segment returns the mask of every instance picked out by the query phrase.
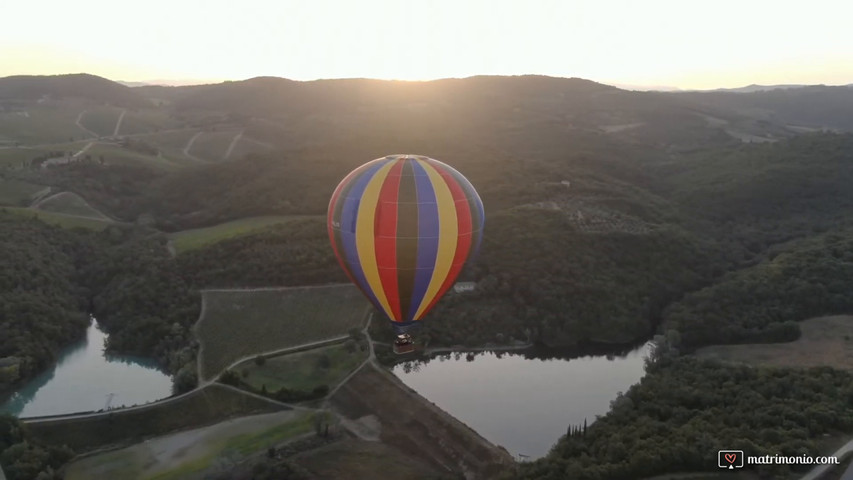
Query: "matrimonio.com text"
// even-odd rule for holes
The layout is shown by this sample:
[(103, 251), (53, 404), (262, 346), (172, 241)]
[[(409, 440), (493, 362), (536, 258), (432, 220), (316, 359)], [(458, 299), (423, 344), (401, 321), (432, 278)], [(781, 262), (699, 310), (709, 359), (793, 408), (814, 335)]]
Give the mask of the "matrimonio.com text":
[(790, 456), (775, 454), (777, 455), (764, 455), (760, 456), (746, 455), (740, 450), (720, 450), (718, 453), (718, 467), (726, 469), (735, 469), (742, 468), (746, 465), (774, 465), (778, 464), (793, 465), (835, 465), (839, 464), (839, 459), (834, 456), (812, 456), (808, 455)]

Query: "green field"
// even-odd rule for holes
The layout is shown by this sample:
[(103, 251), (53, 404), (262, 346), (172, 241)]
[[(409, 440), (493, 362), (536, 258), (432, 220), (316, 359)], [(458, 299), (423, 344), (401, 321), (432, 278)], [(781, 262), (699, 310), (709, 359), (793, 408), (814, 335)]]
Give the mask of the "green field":
[(136, 140), (142, 141), (156, 148), (168, 159), (176, 163), (188, 165), (195, 165), (200, 163), (183, 154), (183, 149), (189, 141), (199, 130), (193, 129), (188, 129), (186, 130), (156, 133), (133, 138)]
[(180, 253), (196, 249), (225, 240), (254, 233), (271, 225), (286, 223), (295, 219), (312, 218), (308, 216), (264, 216), (246, 218), (204, 228), (181, 231), (170, 235), (176, 251)]
[(22, 168), (31, 160), (50, 151), (50, 148), (41, 149), (19, 148), (0, 148), (0, 167), (15, 168)]
[(225, 159), (225, 154), (235, 136), (239, 133), (239, 130), (230, 130), (226, 131), (204, 132), (193, 144), (190, 153), (195, 156), (210, 161), (220, 161)]
[(44, 222), (64, 228), (81, 228), (98, 231), (104, 230), (114, 222), (67, 215), (27, 208), (17, 207), (2, 207), (5, 211), (23, 216), (34, 217)]
[(66, 215), (71, 215), (109, 222), (111, 220), (92, 207), (80, 196), (72, 192), (61, 192), (46, 199), (38, 204), (38, 210)]
[(286, 348), (346, 335), (350, 329), (363, 327), (368, 304), (354, 285), (341, 285), (249, 291), (229, 290), (215, 290), (203, 292), (203, 314), (196, 328), (202, 346), (199, 356), (203, 379), (215, 377), (227, 367), (242, 358)]
[(6, 167), (12, 169), (17, 169), (25, 167), (35, 158), (51, 154), (51, 152), (57, 153), (74, 152), (78, 151), (85, 146), (88, 142), (79, 141), (70, 143), (59, 143), (49, 146), (34, 148), (0, 148), (0, 168)]
[(0, 179), (0, 205), (19, 206), (25, 206), (30, 204), (33, 198), (37, 193), (46, 191), (49, 187), (24, 182), (12, 179)]
[(87, 418), (51, 421), (39, 423), (28, 423), (27, 427), (34, 437), (45, 444), (68, 445), (78, 453), (90, 451), (110, 445), (131, 443), (142, 439), (175, 431), (207, 425), (237, 416), (286, 410), (281, 406), (216, 384), (212, 384), (176, 400), (161, 405), (153, 404), (147, 407), (126, 411), (118, 410), (108, 414)]
[(91, 156), (93, 160), (98, 161), (103, 157), (104, 162), (109, 165), (126, 165), (151, 167), (168, 170), (178, 168), (180, 165), (172, 161), (168, 158), (149, 155), (129, 149), (113, 144), (95, 144), (86, 153)]
[(700, 348), (694, 354), (699, 357), (727, 362), (779, 367), (797, 367), (806, 368), (820, 366), (830, 366), (835, 368), (853, 370), (853, 316), (831, 316), (810, 319), (800, 322), (801, 336), (796, 341), (785, 343), (733, 345), (719, 345)]
[(128, 110), (124, 117), (119, 131), (119, 135), (130, 135), (142, 133), (151, 133), (163, 130), (177, 128), (181, 127), (184, 123), (171, 117), (166, 111), (155, 108), (147, 108), (134, 111)]
[[(367, 351), (360, 350), (353, 342), (350, 346), (336, 345), (267, 359), (263, 365), (258, 366), (253, 359), (237, 365), (233, 370), (240, 374), (242, 381), (260, 391), (263, 386), (271, 392), (284, 388), (291, 390), (310, 391), (322, 384), (332, 388), (363, 362), (367, 357)], [(244, 376), (244, 372), (249, 374)]]
[(47, 106), (35, 105), (23, 112), (0, 113), (0, 145), (18, 141), (22, 146), (66, 142), (72, 139), (77, 140), (91, 137), (75, 124), (77, 116), (84, 108), (74, 103), (69, 103), (56, 106)]
[(97, 478), (164, 480), (202, 479), (210, 473), (217, 471), (224, 462), (235, 462), (267, 450), (271, 446), (278, 445), (298, 436), (311, 432), (313, 428), (313, 416), (309, 413), (282, 412), (255, 417), (242, 418), (199, 429), (156, 438), (124, 449), (96, 455), (82, 459), (68, 466), (65, 478), (71, 480)]
[(121, 109), (109, 106), (88, 107), (79, 122), (88, 129), (102, 136), (112, 136), (114, 132), (116, 124), (121, 113)]

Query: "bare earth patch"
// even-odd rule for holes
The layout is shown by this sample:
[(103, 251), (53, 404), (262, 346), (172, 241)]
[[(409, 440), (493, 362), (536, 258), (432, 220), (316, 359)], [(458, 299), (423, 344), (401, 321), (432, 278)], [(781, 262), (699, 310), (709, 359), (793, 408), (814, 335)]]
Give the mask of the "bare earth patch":
[[(68, 468), (66, 476), (69, 480), (88, 478), (149, 478), (153, 477), (174, 478), (202, 478), (205, 471), (214, 466), (217, 458), (227, 453), (234, 455), (234, 447), (228, 448), (233, 444), (237, 444), (239, 439), (256, 434), (262, 434), (279, 426), (298, 421), (307, 414), (293, 411), (280, 412), (232, 419), (210, 426), (154, 438), (121, 450), (91, 456), (72, 463)], [(293, 429), (295, 434), (305, 433), (298, 429)]]
[(461, 472), (467, 478), (495, 479), (515, 464), (507, 451), (491, 444), (474, 431), (404, 385), (390, 373), (367, 366), (357, 373), (332, 396), (331, 403), (343, 416), (361, 424), (362, 428), (378, 429), (379, 438), (382, 443), (392, 446), (398, 446), (445, 475)]
[(637, 122), (633, 123), (616, 125), (603, 125), (599, 126), (604, 132), (609, 133), (615, 133), (639, 127), (645, 124), (645, 122)]
[(799, 367), (831, 366), (837, 368), (853, 370), (853, 316), (830, 316), (810, 319), (799, 323), (803, 334), (797, 341), (786, 343), (734, 345), (720, 345), (701, 348), (694, 354), (698, 357), (729, 362), (745, 363), (766, 366)]

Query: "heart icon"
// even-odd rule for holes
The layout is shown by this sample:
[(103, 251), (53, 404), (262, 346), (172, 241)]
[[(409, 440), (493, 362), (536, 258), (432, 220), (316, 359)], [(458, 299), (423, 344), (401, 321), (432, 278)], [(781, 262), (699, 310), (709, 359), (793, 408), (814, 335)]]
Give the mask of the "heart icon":
[(733, 464), (737, 459), (737, 455), (735, 454), (725, 454), (724, 456), (725, 460), (731, 464)]

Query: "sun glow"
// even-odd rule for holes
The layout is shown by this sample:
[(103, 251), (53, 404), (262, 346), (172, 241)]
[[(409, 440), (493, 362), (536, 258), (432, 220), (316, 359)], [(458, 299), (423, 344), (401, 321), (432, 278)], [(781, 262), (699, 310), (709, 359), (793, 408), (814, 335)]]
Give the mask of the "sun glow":
[(776, 2), (593, 1), (378, 0), (344, 1), (174, 1), (158, 0), (121, 6), (106, 0), (82, 0), (78, 2), (18, 2), (4, 7), (13, 17), (38, 19), (38, 28), (25, 21), (7, 22), (0, 32), (0, 75), (87, 72), (127, 81), (157, 78), (238, 79), (270, 74), (299, 80), (357, 77), (418, 80), (486, 74), (538, 74), (581, 77), (616, 83), (675, 85), (684, 88), (706, 88), (761, 83), (853, 83), (853, 38), (844, 22), (853, 12), (845, 2), (816, 1), (794, 8)]

